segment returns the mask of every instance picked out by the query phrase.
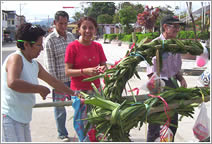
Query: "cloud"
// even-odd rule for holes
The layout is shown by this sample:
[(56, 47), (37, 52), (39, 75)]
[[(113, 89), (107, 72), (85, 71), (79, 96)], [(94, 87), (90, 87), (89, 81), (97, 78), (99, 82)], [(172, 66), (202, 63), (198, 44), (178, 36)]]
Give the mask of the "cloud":
[[(76, 11), (80, 11), (81, 9), (80, 3), (83, 2), (85, 3), (87, 1), (2, 1), (3, 3), (1, 4), (2, 10), (15, 10), (18, 15), (20, 15), (20, 6), (21, 8), (21, 14), (26, 16), (26, 20), (38, 20), (50, 17), (48, 18), (54, 18), (54, 16), (55, 12), (59, 10), (63, 10), (67, 12), (71, 18), (75, 13)], [(174, 9), (176, 5), (180, 6), (181, 10), (185, 10), (187, 8), (185, 2), (186, 1), (129, 1), (135, 4), (141, 3), (139, 4), (146, 5), (155, 7), (158, 6), (165, 6), (169, 5)], [(201, 1), (192, 1), (193, 12), (195, 10), (196, 10), (201, 7)], [(78, 8), (70, 9), (64, 9), (63, 6), (73, 6)], [(114, 2), (117, 4), (119, 2), (124, 2), (122, 1), (112, 1), (110, 2)], [(209, 1), (205, 2), (204, 0), (204, 3), (207, 3), (211, 1)]]
[[(3, 1), (2, 8), (4, 10), (15, 10), (18, 15), (20, 15), (20, 6), (21, 8), (21, 14), (25, 16), (27, 20), (37, 19), (37, 20), (41, 19), (46, 18), (54, 18), (54, 14), (59, 10), (63, 10), (69, 13), (70, 17), (72, 17), (74, 15), (75, 11), (80, 10), (80, 2), (78, 1)], [(63, 6), (73, 6), (78, 8), (72, 9), (64, 9)]]

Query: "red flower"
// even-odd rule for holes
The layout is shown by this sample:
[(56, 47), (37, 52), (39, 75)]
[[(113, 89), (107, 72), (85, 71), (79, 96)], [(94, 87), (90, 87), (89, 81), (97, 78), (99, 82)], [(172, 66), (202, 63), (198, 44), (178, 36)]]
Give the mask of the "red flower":
[(98, 142), (96, 138), (96, 130), (97, 129), (93, 128), (89, 130), (88, 134), (90, 142)]
[(178, 19), (178, 16), (174, 16), (172, 17)]

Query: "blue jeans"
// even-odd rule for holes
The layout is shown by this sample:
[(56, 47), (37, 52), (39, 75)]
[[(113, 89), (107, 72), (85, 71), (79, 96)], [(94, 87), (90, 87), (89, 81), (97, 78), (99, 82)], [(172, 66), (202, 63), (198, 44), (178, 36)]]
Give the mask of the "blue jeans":
[(29, 123), (21, 123), (14, 120), (10, 117), (6, 115), (2, 115), (2, 141), (5, 142), (31, 142), (31, 136), (30, 127)]
[[(59, 137), (64, 136), (68, 136), (68, 134), (67, 130), (65, 126), (66, 120), (66, 111), (65, 107), (54, 107), (54, 114), (56, 122), (56, 123), (58, 134)], [(53, 102), (60, 101), (65, 98), (66, 99), (64, 94), (62, 94), (56, 93), (54, 89), (53, 90), (52, 96), (53, 98)], [(64, 84), (69, 87), (70, 87), (70, 82), (65, 82)]]

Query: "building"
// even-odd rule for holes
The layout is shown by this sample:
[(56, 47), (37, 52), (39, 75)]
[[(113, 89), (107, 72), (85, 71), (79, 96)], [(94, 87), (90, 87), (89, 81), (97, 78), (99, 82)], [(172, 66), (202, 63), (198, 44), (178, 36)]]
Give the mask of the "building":
[(2, 41), (3, 41), (5, 36), (4, 35), (6, 32), (6, 28), (8, 27), (7, 23), (8, 15), (6, 11), (2, 10)]
[(16, 14), (16, 25), (17, 29), (21, 24), (27, 23), (26, 22), (25, 16), (22, 15), (20, 16)]
[(4, 38), (8, 37), (12, 39), (13, 40), (15, 40), (15, 34), (17, 23), (16, 16), (17, 18), (16, 13), (16, 11), (5, 11), (3, 12), (7, 13), (7, 26), (4, 32)]
[(78, 34), (79, 36), (78, 31), (78, 27), (76, 22), (71, 22), (73, 23), (68, 23), (67, 30), (71, 32), (73, 34), (74, 34), (75, 37), (78, 38)]
[(16, 14), (16, 11), (12, 11), (2, 10), (2, 41), (3, 41), (8, 38), (8, 39), (15, 40), (15, 33), (18, 28), (21, 24), (26, 23), (25, 16), (22, 15), (20, 16)]
[(104, 34), (115, 34), (122, 33), (122, 29), (121, 24), (98, 24), (98, 32), (97, 33), (98, 37), (102, 38)]

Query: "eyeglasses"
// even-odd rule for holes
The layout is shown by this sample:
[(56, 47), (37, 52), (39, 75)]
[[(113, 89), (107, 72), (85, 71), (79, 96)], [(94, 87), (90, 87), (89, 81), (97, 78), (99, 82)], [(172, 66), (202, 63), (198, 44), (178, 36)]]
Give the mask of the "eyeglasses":
[(168, 26), (175, 29), (179, 29), (180, 27), (180, 25), (176, 25), (168, 24)]

